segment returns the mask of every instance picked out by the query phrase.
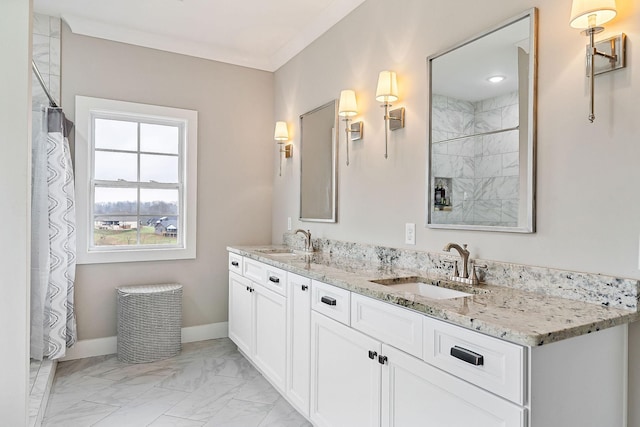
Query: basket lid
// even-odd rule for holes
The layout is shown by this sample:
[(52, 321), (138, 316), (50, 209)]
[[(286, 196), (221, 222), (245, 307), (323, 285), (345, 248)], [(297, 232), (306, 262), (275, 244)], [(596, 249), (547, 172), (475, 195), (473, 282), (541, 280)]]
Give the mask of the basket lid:
[(120, 286), (116, 288), (119, 293), (130, 294), (141, 294), (161, 292), (174, 291), (182, 289), (182, 285), (178, 284), (155, 284), (151, 285), (138, 285)]

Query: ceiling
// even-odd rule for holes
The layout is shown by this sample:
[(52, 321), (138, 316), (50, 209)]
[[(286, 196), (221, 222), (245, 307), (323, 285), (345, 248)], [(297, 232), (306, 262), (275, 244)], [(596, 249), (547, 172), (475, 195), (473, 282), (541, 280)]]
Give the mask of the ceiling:
[(34, 0), (34, 12), (60, 17), (66, 22), (74, 33), (209, 59), (269, 71), (275, 71), (362, 3), (363, 0), (144, 0)]
[[(523, 48), (525, 52), (529, 53), (530, 43), (531, 23), (529, 18), (523, 18), (497, 29), (462, 45), (432, 60), (432, 82), (434, 93), (462, 100), (473, 102), (501, 95), (518, 90), (519, 73), (518, 60), (518, 48)], [(487, 78), (498, 75), (505, 78), (501, 83), (490, 83)]]

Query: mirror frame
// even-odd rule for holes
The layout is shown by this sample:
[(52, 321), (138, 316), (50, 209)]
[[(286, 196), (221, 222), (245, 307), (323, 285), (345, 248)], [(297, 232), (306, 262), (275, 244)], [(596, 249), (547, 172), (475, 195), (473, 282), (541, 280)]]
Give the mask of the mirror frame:
[[(299, 194), (300, 198), (299, 211), (299, 220), (309, 222), (337, 223), (337, 203), (338, 199), (337, 190), (337, 182), (338, 176), (337, 172), (339, 131), (338, 110), (338, 101), (334, 99), (312, 110), (300, 115), (300, 181)], [(304, 117), (333, 105), (334, 114), (334, 125), (332, 133), (331, 150), (331, 160), (332, 166), (331, 175), (332, 183), (331, 183), (333, 208), (331, 211), (331, 217), (327, 218), (322, 218), (304, 217), (303, 212), (302, 183), (304, 171)]]
[[(512, 17), (466, 40), (438, 53), (427, 57), (427, 74), (429, 102), (427, 120), (429, 124), (428, 133), (428, 166), (426, 176), (426, 186), (427, 190), (426, 197), (426, 226), (430, 228), (523, 233), (535, 233), (536, 171), (536, 151), (537, 83), (538, 39), (538, 10), (534, 7)], [(528, 85), (529, 104), (528, 119), (528, 128), (519, 132), (527, 131), (527, 191), (526, 200), (527, 208), (526, 221), (514, 227), (465, 224), (432, 224), (432, 195), (434, 191), (431, 176), (433, 155), (432, 154), (433, 135), (432, 122), (432, 94), (432, 61), (437, 58), (473, 42), (527, 17), (531, 18), (530, 33), (530, 50), (529, 67), (530, 75)]]

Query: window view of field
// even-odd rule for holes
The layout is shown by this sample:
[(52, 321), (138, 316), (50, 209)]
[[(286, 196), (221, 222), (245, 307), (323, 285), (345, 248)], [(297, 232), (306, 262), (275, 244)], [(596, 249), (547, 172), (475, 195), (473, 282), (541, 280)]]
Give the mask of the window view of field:
[[(104, 225), (102, 221), (96, 221), (94, 231), (94, 242), (96, 246), (119, 245), (117, 246), (138, 245), (137, 237), (138, 230), (135, 222), (117, 221), (109, 221), (117, 224)], [(177, 244), (177, 231), (172, 233), (171, 231), (157, 232), (155, 226), (143, 225), (140, 228), (140, 245), (172, 245)]]
[[(99, 246), (162, 245), (174, 245), (178, 243), (178, 208), (177, 203), (169, 203), (156, 201), (140, 203), (139, 210), (146, 215), (135, 216), (138, 207), (136, 202), (118, 202), (96, 203), (94, 209), (95, 213), (94, 228), (94, 245)], [(165, 215), (149, 215), (154, 212), (160, 212)]]

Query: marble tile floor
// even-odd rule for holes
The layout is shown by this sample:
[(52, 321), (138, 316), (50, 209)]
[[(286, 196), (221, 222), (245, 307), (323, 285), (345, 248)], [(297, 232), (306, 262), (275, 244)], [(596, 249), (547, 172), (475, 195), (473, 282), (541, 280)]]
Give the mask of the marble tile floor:
[(227, 338), (185, 344), (179, 356), (152, 363), (140, 364), (126, 364), (118, 361), (116, 355), (101, 356), (59, 363), (42, 425), (46, 427), (86, 427), (90, 426), (137, 427), (202, 427), (286, 427), (311, 426), (264, 378), (237, 350), (236, 346)]

